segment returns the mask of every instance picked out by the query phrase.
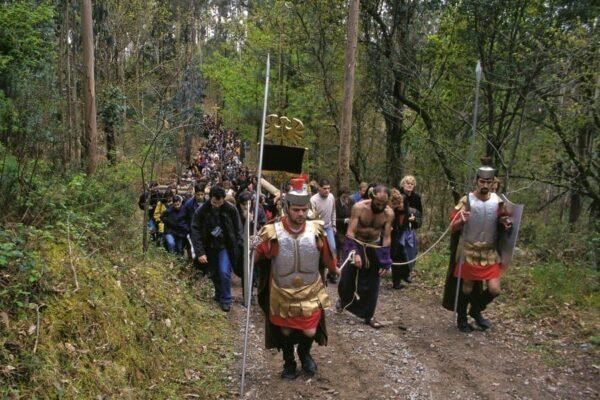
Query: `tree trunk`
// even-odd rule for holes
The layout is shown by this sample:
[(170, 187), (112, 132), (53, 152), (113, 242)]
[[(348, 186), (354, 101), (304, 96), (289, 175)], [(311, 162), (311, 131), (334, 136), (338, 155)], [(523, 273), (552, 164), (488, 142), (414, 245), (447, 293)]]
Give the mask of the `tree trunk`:
[(352, 125), (353, 96), (354, 90), (355, 73), (357, 49), (357, 37), (359, 10), (359, 0), (351, 0), (349, 6), (347, 29), (347, 41), (345, 57), (344, 94), (340, 138), (340, 145), (338, 161), (338, 188), (349, 186), (349, 172), (350, 152)]
[(186, 166), (191, 165), (192, 163), (192, 148), (193, 136), (193, 132), (192, 128), (188, 127), (184, 128), (184, 130), (185, 134), (184, 135), (184, 162)]
[(60, 110), (61, 110), (61, 129), (63, 133), (62, 141), (62, 148), (61, 155), (63, 172), (67, 172), (70, 161), (70, 148), (69, 144), (70, 138), (70, 117), (68, 99), (69, 92), (67, 78), (66, 80), (68, 64), (65, 68), (65, 63), (66, 59), (65, 54), (68, 53), (68, 9), (69, 5), (67, 0), (65, 7), (65, 12), (63, 15), (63, 20), (60, 25), (59, 44), (57, 72), (58, 80), (58, 87), (61, 93), (64, 92), (67, 96), (62, 98)]
[[(73, 60), (77, 60), (78, 52), (78, 48), (75, 43), (80, 39), (75, 37), (76, 31), (69, 28), (69, 32), (74, 36), (72, 42), (69, 46), (68, 58), (67, 62), (68, 68), (68, 74), (67, 79), (70, 91), (69, 93), (70, 115), (72, 127), (70, 140), (71, 152), (71, 157), (72, 167), (80, 168), (82, 156), (82, 145), (81, 140), (82, 136), (81, 113), (81, 109), (78, 95), (79, 91), (77, 77), (79, 76), (77, 63)], [(77, 0), (73, 0), (69, 2), (69, 10), (77, 6)], [(68, 20), (70, 25), (72, 16)]]
[(402, 144), (404, 134), (403, 117), (403, 109), (404, 105), (401, 99), (403, 98), (401, 77), (395, 74), (393, 90), (393, 109), (387, 111), (384, 117), (386, 125), (386, 166), (387, 184), (390, 186), (399, 185), (403, 172), (403, 167)]
[(66, 64), (65, 69), (66, 75), (65, 77), (67, 105), (68, 118), (67, 149), (69, 161), (69, 165), (66, 167), (71, 167), (74, 159), (79, 162), (74, 151), (73, 141), (74, 133), (76, 133), (77, 126), (76, 121), (77, 121), (75, 107), (75, 96), (76, 92), (74, 88), (71, 70), (72, 69), (71, 56), (71, 45), (68, 40), (68, 36), (70, 35), (71, 27), (70, 21), (71, 17), (70, 15), (71, 1), (67, 0), (65, 7), (65, 28)]
[(106, 135), (106, 139), (107, 159), (111, 165), (115, 165), (116, 161), (116, 142), (114, 128), (113, 126), (105, 126)]
[(580, 194), (576, 190), (572, 190), (569, 197), (569, 218), (568, 220), (569, 224), (575, 224), (578, 220), (581, 214), (582, 208), (582, 198)]
[(97, 167), (97, 128), (96, 115), (95, 92), (94, 67), (93, 25), (92, 18), (92, 5), (91, 0), (82, 0), (82, 37), (84, 57), (83, 61), (85, 73), (84, 85), (85, 91), (85, 117), (84, 140), (85, 158), (87, 165), (87, 174), (93, 174)]

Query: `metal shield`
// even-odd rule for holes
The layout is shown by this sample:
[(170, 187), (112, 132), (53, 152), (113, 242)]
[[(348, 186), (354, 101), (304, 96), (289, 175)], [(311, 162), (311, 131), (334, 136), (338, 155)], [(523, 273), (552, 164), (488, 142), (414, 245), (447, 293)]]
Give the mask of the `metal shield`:
[(498, 238), (498, 249), (503, 267), (507, 267), (510, 266), (514, 252), (519, 231), (524, 207), (523, 205), (510, 202), (505, 195), (501, 195), (505, 203), (504, 203), (512, 222), (512, 228), (508, 231), (501, 229), (500, 230)]

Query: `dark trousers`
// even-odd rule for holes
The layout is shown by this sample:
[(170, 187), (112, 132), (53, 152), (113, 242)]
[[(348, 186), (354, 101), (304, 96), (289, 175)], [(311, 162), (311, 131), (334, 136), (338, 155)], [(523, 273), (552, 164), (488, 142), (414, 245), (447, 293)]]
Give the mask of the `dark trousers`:
[[(392, 281), (394, 286), (400, 285), (401, 280), (405, 279), (409, 276), (410, 272), (409, 265), (392, 265)], [(402, 246), (398, 242), (398, 238), (393, 237), (392, 240), (391, 256), (394, 263), (397, 263), (406, 261), (406, 255)]]

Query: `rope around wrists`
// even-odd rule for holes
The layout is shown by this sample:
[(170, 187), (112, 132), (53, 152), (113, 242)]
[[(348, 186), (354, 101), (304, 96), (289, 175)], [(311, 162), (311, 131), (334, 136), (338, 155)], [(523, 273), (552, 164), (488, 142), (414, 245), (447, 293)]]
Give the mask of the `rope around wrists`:
[[(407, 265), (412, 263), (426, 255), (434, 249), (448, 233), (451, 229), (452, 225), (456, 220), (460, 213), (457, 213), (452, 219), (446, 229), (442, 234), (430, 247), (420, 254), (413, 259), (405, 262), (392, 263), (392, 266), (396, 266)], [(358, 270), (356, 273), (354, 291), (352, 300), (346, 305), (342, 309), (342, 311), (346, 310), (356, 300), (360, 300), (360, 297), (357, 292), (358, 286), (358, 279), (359, 275)], [(380, 248), (384, 246), (375, 245), (360, 241), (352, 237), (348, 236), (347, 237), (355, 241), (365, 247)], [(356, 252), (355, 250), (352, 250), (342, 264), (340, 271), (346, 266), (350, 259), (354, 257)]]

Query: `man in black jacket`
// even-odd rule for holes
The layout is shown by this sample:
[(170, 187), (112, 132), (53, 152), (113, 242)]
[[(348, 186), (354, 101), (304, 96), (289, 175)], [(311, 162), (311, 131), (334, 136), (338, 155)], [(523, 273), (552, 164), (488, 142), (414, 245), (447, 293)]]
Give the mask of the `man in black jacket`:
[(231, 278), (234, 265), (243, 252), (242, 232), (239, 214), (236, 207), (225, 201), (225, 190), (219, 186), (211, 187), (209, 198), (194, 214), (191, 226), (191, 238), (199, 263), (204, 264), (208, 263), (211, 276), (215, 289), (215, 298), (220, 304), (222, 310), (228, 312), (231, 305)]
[[(337, 231), (335, 236), (336, 242), (337, 256), (340, 263), (344, 261), (340, 259), (342, 250), (350, 219), (352, 206), (354, 205), (354, 201), (350, 198), (350, 191), (346, 188), (342, 188), (339, 193), (335, 204), (336, 210), (336, 223)], [(337, 276), (329, 273), (327, 277), (330, 283), (337, 283)]]
[(185, 211), (182, 206), (183, 198), (176, 194), (173, 199), (173, 204), (166, 211), (162, 213), (160, 218), (164, 225), (164, 237), (167, 248), (169, 252), (179, 255), (183, 255), (186, 238), (189, 232), (189, 227), (185, 217)]

